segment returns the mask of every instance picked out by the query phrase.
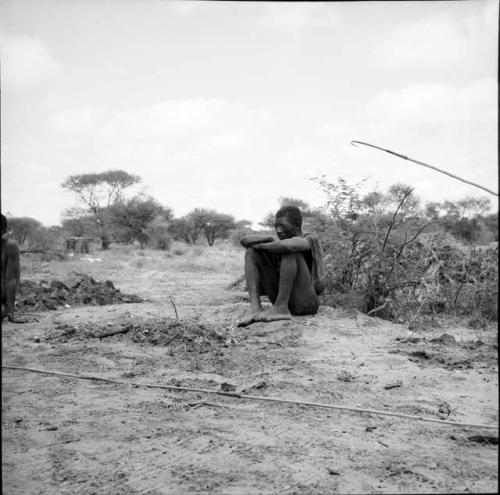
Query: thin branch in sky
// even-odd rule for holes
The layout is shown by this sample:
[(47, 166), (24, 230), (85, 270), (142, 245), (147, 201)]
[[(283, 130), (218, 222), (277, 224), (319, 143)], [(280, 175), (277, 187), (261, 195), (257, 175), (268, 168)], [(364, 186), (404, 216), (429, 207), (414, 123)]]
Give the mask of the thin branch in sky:
[(457, 176), (448, 172), (431, 165), (418, 161), (396, 152), (374, 145), (365, 142), (357, 141), (351, 141), (351, 144), (354, 145), (359, 144), (367, 146), (392, 154), (401, 158), (405, 159), (434, 170), (468, 184), (481, 189), (487, 192), (496, 196), (499, 196), (499, 194), (485, 187), (464, 179)]

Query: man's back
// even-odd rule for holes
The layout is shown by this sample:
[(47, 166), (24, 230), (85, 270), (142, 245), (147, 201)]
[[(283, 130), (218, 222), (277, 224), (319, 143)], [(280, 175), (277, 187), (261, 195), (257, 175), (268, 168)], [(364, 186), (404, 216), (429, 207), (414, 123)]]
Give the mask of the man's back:
[(325, 287), (325, 273), (323, 257), (319, 239), (315, 234), (307, 233), (303, 235), (308, 241), (311, 247), (310, 256), (306, 257), (306, 261), (310, 270), (315, 290), (318, 295), (324, 291)]

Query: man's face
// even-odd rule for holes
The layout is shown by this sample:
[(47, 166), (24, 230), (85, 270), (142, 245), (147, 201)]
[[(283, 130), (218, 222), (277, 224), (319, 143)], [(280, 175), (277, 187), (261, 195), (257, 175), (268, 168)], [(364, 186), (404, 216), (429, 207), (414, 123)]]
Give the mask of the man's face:
[(290, 223), (287, 217), (277, 217), (275, 220), (275, 230), (278, 237), (281, 240), (293, 237), (297, 234), (297, 227)]

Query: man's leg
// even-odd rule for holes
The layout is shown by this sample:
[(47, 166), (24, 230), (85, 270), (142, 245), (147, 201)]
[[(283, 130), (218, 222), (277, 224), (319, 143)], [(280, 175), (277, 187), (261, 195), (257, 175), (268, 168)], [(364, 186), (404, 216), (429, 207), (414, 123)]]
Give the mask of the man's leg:
[[(18, 253), (14, 253), (8, 258), (7, 263), (5, 277), (6, 277), (5, 284), (5, 303), (8, 320), (13, 323), (27, 323), (23, 318), (16, 318), (14, 314), (15, 310), (15, 300), (17, 288), (20, 281), (20, 265)], [(3, 314), (3, 307), (2, 312)]]
[(274, 302), (278, 293), (278, 277), (279, 273), (276, 266), (273, 265), (272, 258), (262, 251), (257, 251), (249, 247), (245, 253), (245, 275), (250, 301), (250, 315), (242, 320), (237, 322), (238, 326), (245, 326), (256, 320), (263, 311), (260, 298), (263, 293), (268, 296), (272, 303)]
[(272, 321), (284, 319), (290, 319), (292, 315), (316, 314), (319, 306), (319, 299), (314, 288), (309, 270), (302, 254), (291, 254), (282, 256), (279, 279), (279, 289), (278, 294), (272, 308), (258, 315), (258, 321)]

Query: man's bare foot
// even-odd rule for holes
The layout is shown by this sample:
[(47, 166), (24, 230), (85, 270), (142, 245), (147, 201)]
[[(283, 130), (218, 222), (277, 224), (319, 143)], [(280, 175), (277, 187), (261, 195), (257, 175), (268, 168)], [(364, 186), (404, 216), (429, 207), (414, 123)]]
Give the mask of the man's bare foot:
[(292, 316), (288, 310), (277, 308), (273, 306), (265, 311), (258, 315), (258, 321), (268, 322), (275, 321), (284, 320), (288, 320), (292, 318)]
[(238, 327), (242, 327), (250, 325), (250, 324), (260, 320), (258, 319), (263, 312), (262, 308), (260, 310), (253, 312), (248, 316), (240, 320), (236, 320), (236, 324)]

